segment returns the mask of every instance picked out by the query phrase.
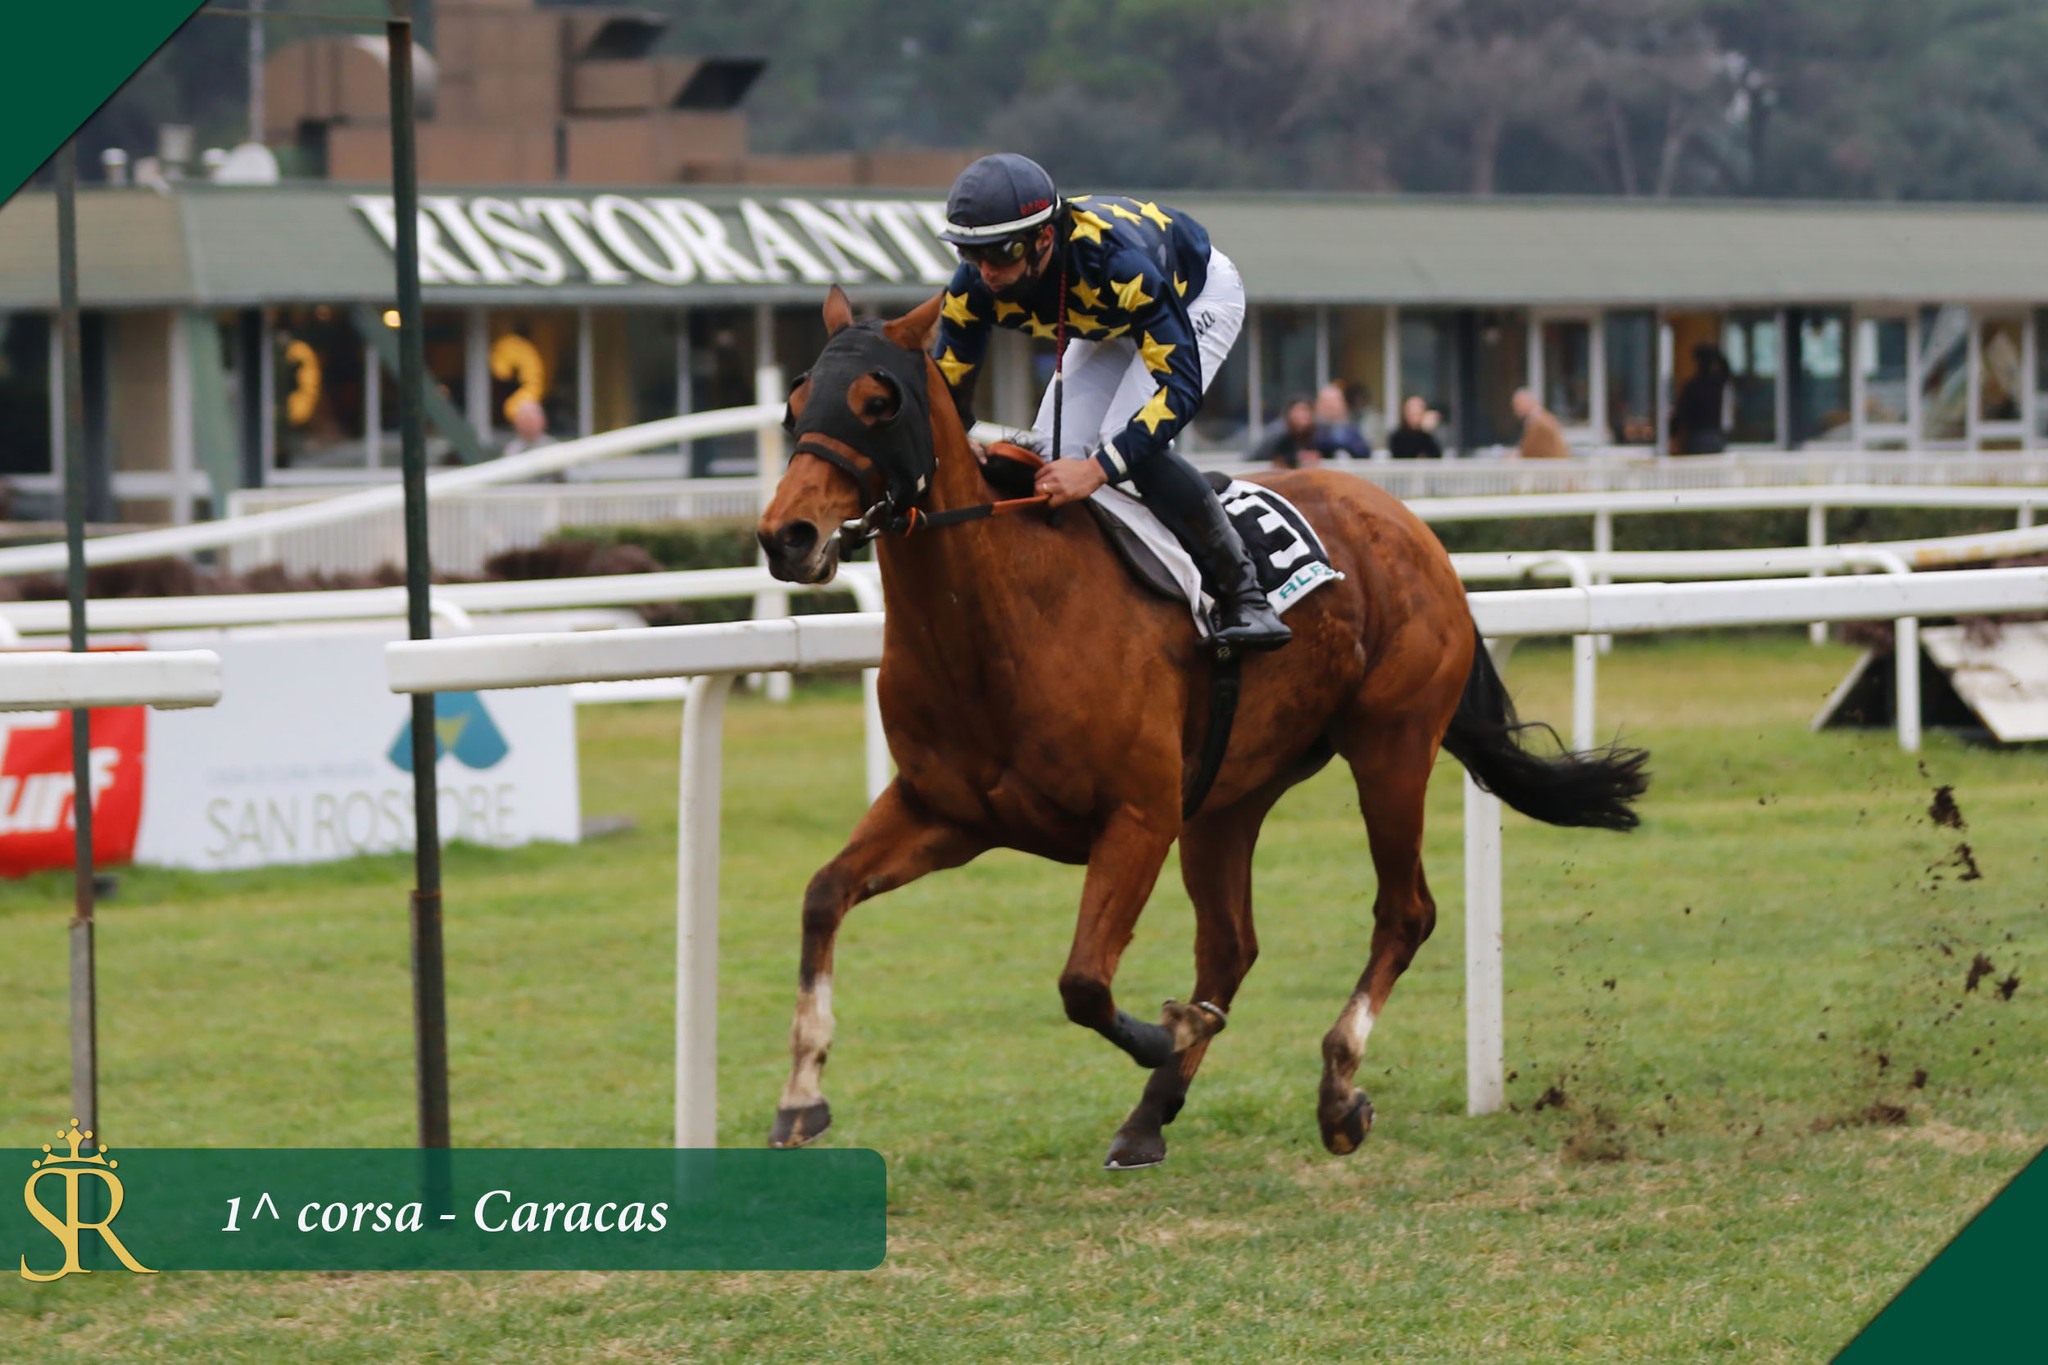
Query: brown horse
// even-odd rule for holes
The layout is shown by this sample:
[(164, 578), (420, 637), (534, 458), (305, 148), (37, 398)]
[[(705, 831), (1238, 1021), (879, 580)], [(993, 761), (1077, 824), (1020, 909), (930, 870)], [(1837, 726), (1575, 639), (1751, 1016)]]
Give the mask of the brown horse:
[[(1113, 1138), (1107, 1164), (1122, 1169), (1164, 1159), (1164, 1135), (1257, 953), (1250, 867), (1262, 822), (1281, 794), (1341, 754), (1354, 776), (1378, 882), (1369, 955), (1355, 990), (1325, 1037), (1317, 1117), (1326, 1147), (1347, 1154), (1367, 1136), (1374, 1111), (1352, 1080), (1393, 985), (1431, 932), (1437, 915), (1421, 864), (1425, 790), (1440, 745), (1513, 808), (1550, 823), (1628, 829), (1647, 779), (1637, 749), (1540, 757), (1523, 750), (1510, 701), (1479, 639), (1458, 577), (1434, 534), (1394, 497), (1363, 480), (1329, 471), (1264, 477), (1311, 521), (1342, 575), (1291, 610), (1292, 644), (1243, 661), (1242, 694), (1224, 765), (1198, 810), (1183, 820), (1183, 783), (1206, 729), (1209, 660), (1183, 607), (1137, 590), (1088, 516), (1024, 514), (881, 538), (877, 549), (888, 605), (881, 675), (881, 711), (899, 774), (805, 891), (792, 1071), (769, 1140), (778, 1147), (811, 1141), (831, 1122), (819, 1083), (833, 1034), (831, 998), (835, 935), (852, 905), (1000, 845), (1087, 867), (1077, 925), (1058, 986), (1068, 1018), (1103, 1034), (1152, 1072), (1139, 1103)], [(921, 352), (941, 299), (886, 324), (857, 324), (836, 287), (825, 304), (829, 343), (789, 399), (797, 450), (757, 530), (775, 575), (790, 582), (823, 583), (836, 573), (843, 524), (916, 505), (929, 514), (989, 503), (990, 491), (939, 371)], [(1118, 1010), (1111, 981), (1175, 840), (1196, 916), (1194, 1005), (1169, 1002), (1158, 1025)]]

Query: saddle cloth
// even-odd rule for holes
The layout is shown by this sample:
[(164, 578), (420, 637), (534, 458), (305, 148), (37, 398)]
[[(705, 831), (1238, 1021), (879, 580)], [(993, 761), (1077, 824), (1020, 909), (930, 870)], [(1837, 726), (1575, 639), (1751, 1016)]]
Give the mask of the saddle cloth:
[[(1345, 577), (1331, 566), (1329, 554), (1311, 526), (1292, 504), (1269, 488), (1211, 473), (1207, 477), (1250, 555), (1257, 580), (1276, 613), (1283, 613), (1320, 585)], [(1115, 487), (1103, 487), (1086, 504), (1125, 565), (1142, 585), (1159, 595), (1187, 603), (1201, 639), (1211, 635), (1210, 609), (1212, 602), (1194, 560), (1142, 499)]]

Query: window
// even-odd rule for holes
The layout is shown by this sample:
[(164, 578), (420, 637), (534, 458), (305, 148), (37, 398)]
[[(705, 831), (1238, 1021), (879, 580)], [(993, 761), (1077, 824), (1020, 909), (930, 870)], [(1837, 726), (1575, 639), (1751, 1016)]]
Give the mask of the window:
[(53, 472), (53, 444), (51, 418), (52, 393), (50, 360), (52, 327), (50, 318), (41, 314), (0, 313), (0, 474), (47, 474)]
[(1606, 425), (1609, 441), (1615, 444), (1652, 445), (1656, 441), (1657, 421), (1655, 394), (1656, 338), (1654, 314), (1648, 311), (1612, 312), (1604, 318), (1604, 356), (1606, 371)]
[(1904, 317), (1863, 318), (1858, 325), (1857, 360), (1863, 383), (1862, 419), (1866, 426), (1903, 427), (1909, 422), (1908, 390), (1909, 320)]
[(1731, 443), (1774, 444), (1778, 441), (1777, 384), (1780, 368), (1778, 319), (1774, 313), (1738, 312), (1727, 315), (1722, 349), (1730, 366), (1733, 416), (1728, 435)]
[(2044, 438), (2048, 438), (2048, 309), (2039, 309), (2034, 316), (2036, 333), (2035, 362), (2035, 438), (2037, 444), (2044, 443)]
[(559, 439), (575, 436), (580, 432), (579, 394), (578, 315), (574, 309), (492, 310), (489, 315), (487, 360), (491, 383), (490, 419), (494, 443), (501, 444), (513, 435), (511, 415), (519, 402), (538, 401), (544, 412), (547, 433)]
[(1471, 411), (1464, 417), (1461, 445), (1468, 449), (1490, 446), (1513, 447), (1519, 442), (1523, 422), (1514, 414), (1511, 402), (1513, 392), (1529, 383), (1529, 330), (1527, 313), (1521, 310), (1480, 310), (1470, 316), (1473, 358)]
[(1978, 420), (1982, 423), (2016, 423), (2022, 420), (2024, 373), (2024, 326), (2022, 317), (2010, 315), (1980, 318), (1978, 322), (1979, 359)]
[(1802, 309), (1790, 313), (1791, 336), (1796, 352), (1791, 374), (1792, 439), (1795, 443), (1849, 440), (1853, 431), (1851, 380), (1847, 354), (1848, 314), (1844, 309)]
[(1328, 310), (1330, 371), (1328, 379), (1344, 389), (1347, 403), (1366, 435), (1378, 446), (1384, 446), (1387, 430), (1397, 419), (1394, 403), (1380, 391), (1385, 382), (1386, 314), (1382, 307), (1333, 307)]
[(1592, 328), (1590, 322), (1579, 319), (1545, 320), (1541, 325), (1543, 391), (1542, 400), (1545, 407), (1567, 428), (1585, 428), (1593, 423), (1593, 393)]
[[(690, 411), (701, 412), (751, 404), (754, 398), (755, 342), (755, 311), (751, 307), (693, 308), (687, 316), (688, 370), (690, 377)], [(690, 476), (751, 473), (756, 465), (755, 437), (749, 432), (692, 441), (690, 452)]]
[(1286, 405), (1297, 398), (1313, 399), (1317, 386), (1315, 309), (1306, 307), (1264, 306), (1253, 309), (1253, 324), (1259, 328), (1260, 384), (1260, 410), (1265, 427), (1270, 431), (1280, 422)]
[(651, 309), (603, 309), (592, 312), (593, 365), (593, 423), (596, 431), (607, 431), (679, 415), (678, 369), (681, 315), (675, 311)]
[(1966, 309), (1953, 305), (1923, 307), (1920, 316), (1920, 348), (1921, 438), (1928, 442), (1960, 442), (1967, 435), (1968, 344), (1968, 317)]
[(324, 469), (362, 467), (366, 462), (364, 423), (366, 403), (365, 343), (348, 318), (346, 307), (317, 305), (283, 308), (277, 311), (272, 331), (275, 394), (274, 413), (276, 464), (279, 469)]
[(1461, 383), (1457, 337), (1457, 315), (1443, 310), (1405, 310), (1399, 315), (1397, 333), (1400, 392), (1392, 404), (1395, 414), (1408, 396), (1421, 396), (1427, 407), (1441, 414), (1443, 425), (1436, 435), (1446, 450), (1457, 450), (1463, 418), (1457, 403)]
[[(424, 311), (424, 354), (427, 379), (458, 412), (462, 409), (466, 370), (467, 316), (459, 310), (429, 309)], [(400, 418), (400, 382), (388, 364), (381, 369), (376, 387), (379, 411), (379, 437), (376, 460), (380, 467), (397, 468), (402, 464), (402, 436)], [(446, 441), (429, 421), (424, 432), (429, 460), (446, 456)], [(383, 315), (387, 328), (392, 315), (388, 313)]]

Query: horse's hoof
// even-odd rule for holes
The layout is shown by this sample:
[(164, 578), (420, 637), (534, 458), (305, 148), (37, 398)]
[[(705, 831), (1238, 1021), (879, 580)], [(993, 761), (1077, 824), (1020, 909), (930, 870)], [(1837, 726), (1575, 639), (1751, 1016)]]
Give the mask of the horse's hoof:
[(1142, 1131), (1125, 1128), (1116, 1132), (1104, 1164), (1104, 1169), (1116, 1171), (1141, 1169), (1161, 1164), (1166, 1158), (1166, 1143), (1162, 1134), (1156, 1130)]
[(1373, 1105), (1363, 1091), (1354, 1091), (1350, 1103), (1333, 1119), (1326, 1113), (1318, 1113), (1324, 1145), (1333, 1155), (1348, 1155), (1362, 1145), (1371, 1129), (1374, 1117)]
[(824, 1133), (830, 1127), (831, 1119), (829, 1103), (822, 1100), (799, 1108), (778, 1108), (769, 1140), (771, 1148), (792, 1148), (806, 1145)]

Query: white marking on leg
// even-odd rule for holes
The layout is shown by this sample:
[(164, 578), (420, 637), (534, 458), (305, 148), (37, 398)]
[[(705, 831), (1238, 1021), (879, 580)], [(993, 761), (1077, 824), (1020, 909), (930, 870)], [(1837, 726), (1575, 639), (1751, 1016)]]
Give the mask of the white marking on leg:
[(1351, 1053), (1357, 1062), (1362, 1062), (1365, 1054), (1366, 1045), (1376, 1020), (1376, 1014), (1364, 998), (1352, 1000), (1340, 1020), (1340, 1026), (1346, 1030)]
[(784, 1109), (802, 1108), (820, 1102), (822, 1095), (820, 1086), (822, 1071), (833, 1040), (832, 984), (830, 975), (819, 975), (810, 990), (801, 991), (791, 1031), (792, 1072), (780, 1103)]

